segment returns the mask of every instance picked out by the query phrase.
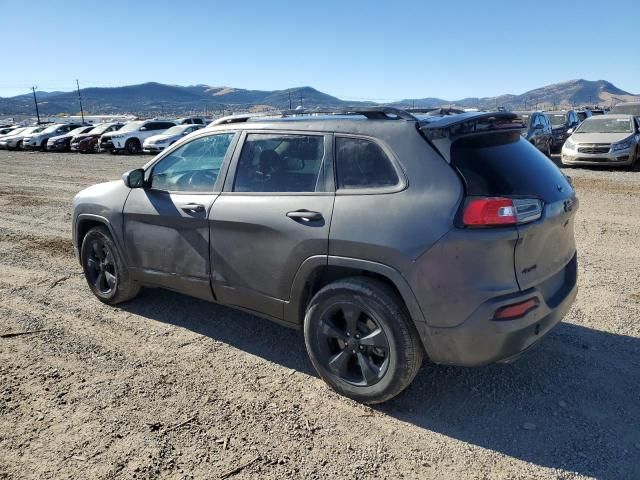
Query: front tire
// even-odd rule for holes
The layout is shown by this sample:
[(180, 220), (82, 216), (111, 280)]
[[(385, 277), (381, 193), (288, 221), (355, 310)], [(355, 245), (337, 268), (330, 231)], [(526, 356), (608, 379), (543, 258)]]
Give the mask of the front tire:
[(396, 396), (409, 385), (416, 375), (422, 363), (423, 352), (419, 337), (403, 304), (396, 293), (383, 282), (365, 277), (352, 277), (331, 283), (320, 290), (309, 303), (304, 321), (304, 333), (306, 348), (312, 363), (320, 376), (338, 393), (363, 403), (372, 404), (384, 402)]
[(127, 140), (125, 144), (125, 149), (126, 153), (132, 155), (137, 154), (140, 152), (141, 146), (139, 140), (135, 138), (134, 138)]
[(93, 294), (104, 303), (112, 305), (132, 299), (137, 295), (140, 289), (139, 285), (131, 279), (128, 270), (119, 253), (107, 228), (103, 226), (91, 228), (84, 238), (81, 247), (81, 260), (85, 278)]

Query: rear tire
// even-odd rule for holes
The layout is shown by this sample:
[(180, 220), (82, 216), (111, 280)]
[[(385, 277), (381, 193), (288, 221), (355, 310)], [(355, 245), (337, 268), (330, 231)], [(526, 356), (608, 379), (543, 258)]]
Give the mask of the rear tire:
[(81, 261), (86, 281), (95, 296), (104, 303), (114, 305), (132, 299), (138, 294), (140, 287), (138, 283), (133, 281), (125, 264), (106, 226), (97, 226), (89, 230), (82, 241), (81, 252)]
[(412, 382), (422, 364), (423, 350), (419, 337), (402, 302), (394, 291), (381, 281), (364, 277), (351, 277), (331, 283), (320, 290), (309, 302), (304, 321), (304, 333), (306, 348), (312, 363), (319, 375), (338, 393), (363, 403), (372, 404), (384, 402), (396, 396)]
[(126, 153), (132, 155), (137, 154), (141, 151), (141, 146), (139, 140), (135, 138), (134, 138), (127, 140), (125, 144), (125, 149)]

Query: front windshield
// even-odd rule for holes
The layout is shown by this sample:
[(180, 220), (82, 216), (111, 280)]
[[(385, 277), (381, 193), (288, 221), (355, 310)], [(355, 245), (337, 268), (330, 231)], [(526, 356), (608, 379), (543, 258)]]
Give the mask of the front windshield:
[(87, 126), (83, 126), (70, 131), (68, 134), (68, 135), (73, 136), (78, 135), (84, 133), (87, 129), (88, 128)]
[(629, 133), (633, 132), (631, 119), (627, 118), (608, 118), (605, 116), (597, 118), (591, 117), (583, 122), (578, 128), (575, 133)]
[(32, 127), (32, 129), (27, 133), (39, 133), (44, 131), (47, 127), (43, 126), (40, 126), (36, 127)]
[(42, 132), (43, 133), (51, 133), (56, 131), (61, 125), (57, 124), (55, 124), (45, 128)]
[(99, 125), (95, 127), (90, 131), (86, 133), (95, 134), (101, 134), (105, 133), (108, 129), (112, 127), (112, 124), (109, 123), (105, 124)]
[(630, 114), (636, 116), (640, 116), (640, 104), (629, 104), (627, 105), (615, 105), (611, 111), (612, 114)]
[(177, 135), (183, 133), (186, 129), (190, 128), (190, 125), (178, 125), (180, 126), (175, 126), (170, 128), (162, 133), (162, 135)]
[(139, 130), (137, 129), (141, 127), (144, 122), (142, 121), (133, 121), (124, 125), (119, 131), (119, 133), (122, 133), (134, 131)]
[(553, 115), (549, 115), (553, 126), (561, 126), (565, 125), (566, 121), (566, 115), (564, 114), (551, 114)]

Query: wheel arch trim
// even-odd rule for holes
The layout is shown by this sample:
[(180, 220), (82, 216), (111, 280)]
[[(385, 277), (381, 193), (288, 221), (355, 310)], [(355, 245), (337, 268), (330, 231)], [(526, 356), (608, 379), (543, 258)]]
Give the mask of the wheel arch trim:
[(290, 323), (299, 325), (303, 322), (300, 317), (301, 301), (308, 282), (315, 272), (322, 267), (331, 266), (351, 268), (373, 273), (380, 275), (388, 279), (396, 288), (400, 294), (414, 323), (420, 334), (424, 333), (421, 324), (426, 324), (424, 315), (411, 288), (406, 280), (399, 271), (394, 268), (384, 264), (372, 261), (348, 257), (325, 255), (318, 255), (307, 258), (301, 265), (294, 278), (289, 301), (285, 303), (284, 312), (284, 320)]
[(100, 215), (85, 213), (83, 213), (78, 215), (74, 224), (73, 235), (72, 239), (77, 258), (80, 260), (80, 250), (82, 246), (78, 237), (81, 225), (86, 222), (100, 223), (106, 226), (110, 233), (113, 240), (120, 252), (124, 252), (120, 243), (120, 239), (110, 221), (106, 218)]

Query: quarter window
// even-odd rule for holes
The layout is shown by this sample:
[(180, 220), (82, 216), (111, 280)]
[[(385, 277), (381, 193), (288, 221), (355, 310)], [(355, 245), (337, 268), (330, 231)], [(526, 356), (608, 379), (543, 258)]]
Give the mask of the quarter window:
[(359, 189), (389, 187), (399, 184), (398, 175), (389, 158), (378, 144), (365, 139), (336, 137), (336, 157), (337, 185), (338, 189)]
[(324, 137), (320, 135), (285, 135), (263, 134), (248, 134), (239, 159), (233, 188), (233, 192), (308, 192), (323, 191), (321, 174), (324, 155)]
[(180, 192), (211, 192), (218, 177), (224, 159), (233, 137), (233, 133), (227, 133), (198, 138), (181, 146), (160, 160), (153, 168), (151, 178), (152, 188), (162, 190)]

